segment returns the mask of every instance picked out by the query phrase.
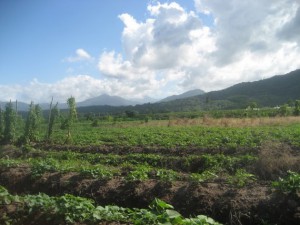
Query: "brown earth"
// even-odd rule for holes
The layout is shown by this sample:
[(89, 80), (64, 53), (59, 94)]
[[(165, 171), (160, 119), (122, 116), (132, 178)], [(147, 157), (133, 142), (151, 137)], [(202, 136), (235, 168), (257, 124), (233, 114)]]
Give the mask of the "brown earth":
[(42, 149), (48, 151), (54, 150), (57, 151), (70, 151), (84, 153), (91, 153), (110, 154), (114, 154), (123, 155), (135, 153), (152, 154), (167, 155), (180, 156), (184, 156), (194, 154), (200, 154), (207, 153), (211, 154), (220, 153), (229, 154), (227, 155), (243, 152), (244, 154), (249, 153), (257, 153), (258, 149), (242, 147), (230, 149), (222, 147), (218, 148), (200, 148), (196, 146), (182, 147), (165, 148), (160, 146), (151, 146), (147, 147), (143, 146), (123, 146), (107, 145), (103, 145), (99, 146), (95, 145), (84, 146), (70, 145), (49, 144), (45, 143), (39, 143), (32, 146), (37, 149)]
[[(262, 224), (268, 221), (268, 224), (287, 225), (300, 224), (300, 195), (286, 195), (270, 189), (269, 185), (261, 183), (255, 183), (243, 188), (235, 188), (223, 182), (195, 184), (197, 183), (179, 181), (173, 182), (165, 182), (156, 180), (136, 181), (127, 181), (119, 177), (109, 180), (88, 179), (75, 172), (71, 173), (45, 173), (42, 177), (36, 178), (32, 178), (30, 168), (26, 166), (22, 167), (6, 168), (0, 168), (0, 184), (8, 189), (11, 193), (18, 194), (36, 194), (42, 192), (53, 196), (67, 193), (93, 199), (100, 205), (114, 204), (125, 207), (146, 208), (155, 197), (163, 200), (173, 205), (175, 209), (187, 217), (202, 214), (208, 215), (220, 222), (225, 224), (236, 225), (247, 225)], [(40, 223), (27, 223), (30, 224), (42, 224)]]

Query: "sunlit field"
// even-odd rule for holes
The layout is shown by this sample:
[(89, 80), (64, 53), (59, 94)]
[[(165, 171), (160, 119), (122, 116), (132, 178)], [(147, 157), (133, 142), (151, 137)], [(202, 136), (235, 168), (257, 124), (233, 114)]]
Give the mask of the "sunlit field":
[[(45, 141), (46, 119), (39, 127), (35, 140), (25, 144), (3, 145), (1, 149), (0, 170), (2, 204), (5, 203), (1, 209), (13, 223), (23, 223), (32, 219), (36, 222), (51, 223), (57, 221), (73, 224), (79, 222), (85, 224), (126, 224), (158, 224), (164, 222), (175, 224), (218, 224), (211, 217), (223, 224), (259, 224), (264, 221), (274, 222), (287, 220), (292, 224), (298, 219), (287, 214), (279, 219), (276, 215), (285, 205), (285, 200), (296, 201), (300, 182), (300, 121), (299, 117), (214, 118), (207, 116), (196, 118), (176, 118), (172, 116), (167, 120), (97, 120), (79, 119), (72, 123), (70, 133), (61, 127), (59, 120), (54, 124), (52, 137)], [(280, 202), (272, 211), (268, 211), (271, 201)], [(8, 209), (17, 202), (19, 204), (17, 212)], [(20, 124), (18, 133), (21, 134), (25, 126), (24, 122)], [(38, 191), (46, 194), (36, 196)], [(232, 197), (227, 196), (227, 192), (232, 192)], [(236, 202), (233, 209), (230, 201)], [(297, 206), (293, 212), (297, 216)], [(5, 188), (10, 189), (12, 193), (7, 192)], [(262, 214), (258, 210), (267, 211)], [(42, 217), (49, 218), (46, 222)], [(204, 199), (201, 193), (206, 193)], [(231, 217), (232, 212), (237, 216)]]

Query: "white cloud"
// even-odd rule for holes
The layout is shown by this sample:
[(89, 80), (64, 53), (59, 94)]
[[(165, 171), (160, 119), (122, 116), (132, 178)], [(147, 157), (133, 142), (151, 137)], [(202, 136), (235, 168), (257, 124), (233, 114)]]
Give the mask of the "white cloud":
[[(230, 0), (226, 1), (214, 0), (195, 0), (195, 6), (196, 12), (186, 10), (177, 3), (156, 3), (148, 5), (149, 18), (142, 22), (138, 22), (134, 17), (128, 14), (118, 16), (125, 25), (122, 36), (124, 55), (112, 51), (103, 53), (99, 61), (99, 69), (107, 77), (113, 77), (119, 80), (130, 80), (129, 85), (136, 85), (131, 81), (143, 80), (144, 83), (148, 83), (147, 91), (154, 94), (149, 83), (154, 81), (162, 82), (158, 87), (169, 93), (176, 93), (194, 88), (201, 88), (207, 91), (225, 88), (239, 82), (261, 79), (272, 75), (286, 73), (300, 67), (299, 46), (294, 40), (300, 40), (298, 34), (293, 34), (293, 41), (291, 41), (290, 34), (299, 23), (299, 3), (295, 0), (274, 0), (271, 5), (268, 0), (254, 1), (248, 1)], [(213, 27), (204, 26), (201, 20), (203, 14), (212, 16), (215, 22)]]
[[(183, 88), (179, 85), (187, 76), (189, 72), (186, 68), (206, 62), (208, 56), (215, 48), (214, 36), (209, 28), (202, 25), (200, 18), (193, 12), (187, 12), (178, 4), (174, 2), (170, 3), (149, 5), (148, 10), (151, 17), (140, 23), (129, 14), (123, 14), (118, 16), (125, 26), (122, 35), (123, 48), (125, 53), (124, 56), (113, 51), (109, 52), (105, 52), (101, 55), (98, 66), (99, 70), (107, 77), (112, 77), (124, 82), (126, 80), (136, 90), (140, 90), (139, 94), (149, 94), (156, 97), (161, 97), (157, 95), (162, 93), (163, 90), (173, 94)], [(143, 88), (137, 88), (142, 82)], [(159, 88), (162, 92), (158, 92)]]
[[(75, 76), (70, 76), (54, 83), (43, 83), (35, 79), (26, 85), (16, 85), (10, 86), (4, 85), (0, 85), (0, 88), (2, 92), (0, 101), (16, 100), (29, 103), (32, 101), (36, 103), (45, 103), (50, 102), (52, 97), (57, 101), (64, 104), (70, 96), (74, 96), (77, 102), (103, 94), (115, 95), (123, 97), (128, 99), (133, 97), (137, 99), (143, 97), (148, 94), (151, 95), (153, 90), (160, 91), (162, 83), (154, 79), (152, 79), (144, 83), (142, 79), (138, 80), (122, 80), (111, 78), (98, 79), (88, 75), (79, 75)], [(151, 88), (148, 88), (150, 84)]]
[(299, 6), (296, 0), (273, 0), (271, 5), (269, 0), (251, 1), (230, 0), (226, 1), (212, 0), (195, 0), (196, 7), (201, 11), (208, 11), (212, 14), (216, 21), (215, 26), (217, 38), (216, 44), (217, 48), (215, 55), (216, 62), (221, 66), (237, 61), (244, 52), (245, 51), (257, 51), (268, 52), (274, 50), (276, 51), (279, 46), (276, 39), (276, 33), (283, 25), (285, 21), (289, 20)]
[(91, 56), (86, 50), (80, 48), (76, 50), (75, 55), (76, 56), (71, 56), (66, 58), (65, 60), (64, 58), (64, 61), (72, 63), (74, 62), (83, 61), (89, 61), (93, 59)]
[(5, 90), (5, 94), (1, 96), (1, 100), (5, 100), (6, 101), (18, 99), (20, 101), (28, 102), (32, 101), (37, 102), (47, 102), (51, 101), (51, 98), (54, 97), (55, 101), (65, 102), (71, 95), (75, 97), (77, 101), (81, 101), (85, 99), (99, 95), (103, 93), (110, 92), (111, 81), (103, 80), (96, 79), (88, 75), (80, 75), (74, 76), (67, 77), (57, 82), (52, 84), (39, 82), (37, 79), (32, 80), (29, 84), (21, 86), (19, 85), (9, 86), (1, 85), (0, 88), (1, 90)]

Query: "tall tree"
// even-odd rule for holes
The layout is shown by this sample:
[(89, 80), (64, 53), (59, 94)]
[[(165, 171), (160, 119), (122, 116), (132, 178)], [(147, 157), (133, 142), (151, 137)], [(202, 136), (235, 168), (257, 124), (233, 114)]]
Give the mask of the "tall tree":
[(41, 117), (42, 119), (41, 112), (41, 107), (40, 109), (39, 105), (34, 105), (34, 104), (32, 101), (29, 107), (29, 110), (26, 121), (24, 135), (24, 140), (26, 143), (37, 140), (38, 132), (38, 128), (41, 122)]
[(68, 118), (65, 120), (65, 124), (64, 125), (68, 132), (67, 135), (66, 143), (67, 142), (71, 141), (71, 128), (74, 122), (76, 121), (77, 117), (76, 103), (75, 98), (71, 96), (67, 101), (68, 106), (69, 110)]
[(294, 115), (299, 116), (300, 114), (300, 100), (296, 100), (295, 102)]
[(47, 132), (46, 139), (49, 141), (53, 132), (53, 130), (54, 124), (56, 120), (59, 115), (58, 103), (53, 107), (52, 108), (53, 101), (53, 97), (50, 104), (49, 116), (48, 121), (48, 127)]
[(3, 136), (4, 128), (5, 124), (4, 126), (4, 113), (1, 107), (0, 109), (0, 140), (2, 140)]
[(10, 102), (6, 104), (6, 106), (4, 116), (5, 125), (4, 132), (4, 141), (7, 143), (11, 143), (15, 140), (16, 134), (16, 112), (14, 109), (12, 102), (10, 100)]

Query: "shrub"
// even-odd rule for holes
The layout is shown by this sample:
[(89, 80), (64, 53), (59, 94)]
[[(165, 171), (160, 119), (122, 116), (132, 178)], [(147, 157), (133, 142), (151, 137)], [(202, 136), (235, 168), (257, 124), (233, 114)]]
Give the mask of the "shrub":
[(294, 155), (291, 147), (287, 144), (274, 141), (268, 141), (263, 143), (260, 149), (259, 157), (255, 166), (255, 172), (260, 178), (268, 180), (274, 180), (286, 175), (286, 171), (290, 170), (300, 172), (300, 156)]

